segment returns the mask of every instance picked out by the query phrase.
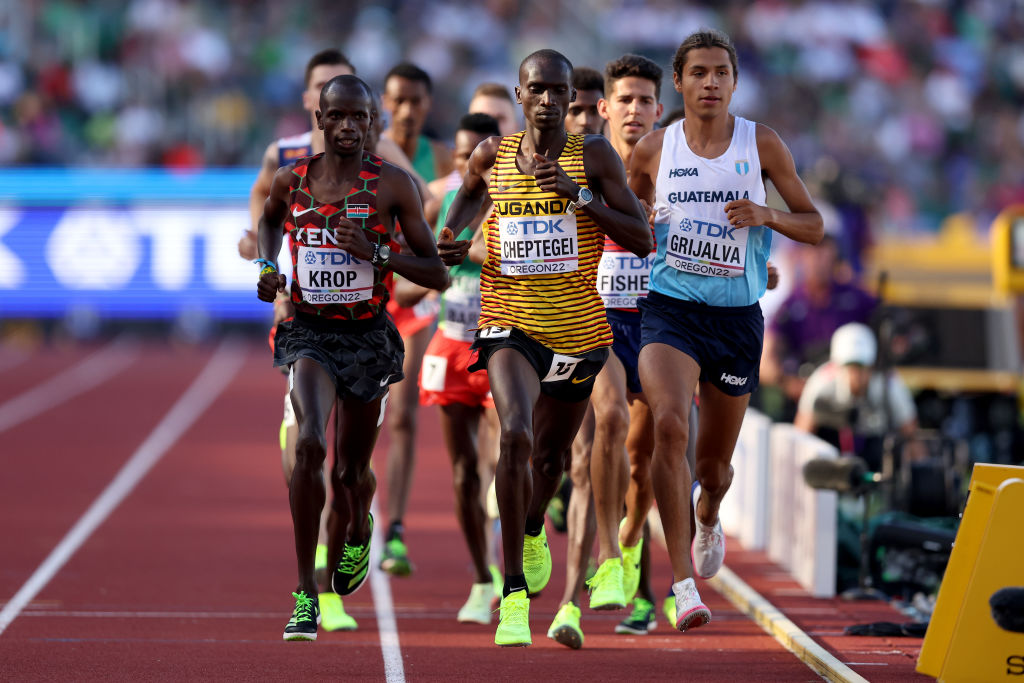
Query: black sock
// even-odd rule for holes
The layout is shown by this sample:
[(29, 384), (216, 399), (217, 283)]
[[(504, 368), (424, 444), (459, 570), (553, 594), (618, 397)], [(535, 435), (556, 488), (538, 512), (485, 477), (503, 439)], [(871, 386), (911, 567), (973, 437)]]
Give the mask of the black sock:
[(506, 575), (502, 594), (505, 598), (512, 592), (520, 590), (527, 591), (527, 586), (524, 573), (518, 575)]
[(526, 519), (525, 533), (529, 535), (534, 537), (539, 536), (543, 528), (544, 524), (544, 520), (542, 517), (539, 523), (534, 524), (530, 519)]
[(395, 520), (389, 525), (385, 541), (389, 541), (395, 538), (402, 538), (404, 530), (401, 520)]

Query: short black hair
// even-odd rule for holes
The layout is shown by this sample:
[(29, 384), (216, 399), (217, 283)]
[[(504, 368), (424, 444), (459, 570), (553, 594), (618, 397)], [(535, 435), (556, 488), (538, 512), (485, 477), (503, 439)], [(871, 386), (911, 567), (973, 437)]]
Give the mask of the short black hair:
[(738, 79), (738, 63), (736, 49), (728, 35), (716, 29), (704, 28), (690, 35), (680, 44), (673, 58), (673, 73), (680, 77), (690, 50), (705, 48), (721, 48), (726, 50), (729, 56), (733, 72), (734, 79)]
[(522, 80), (523, 69), (527, 63), (535, 60), (554, 61), (563, 63), (569, 72), (573, 73), (573, 65), (569, 59), (561, 53), (552, 49), (545, 48), (535, 51), (523, 59), (519, 67), (520, 81)]
[(354, 75), (356, 72), (356, 68), (341, 51), (333, 48), (329, 48), (320, 51), (313, 55), (307, 63), (304, 76), (304, 83), (307, 88), (309, 85), (313, 70), (318, 66), (325, 65), (336, 65), (345, 66), (351, 69)]
[(428, 93), (432, 93), (432, 82), (430, 76), (421, 68), (410, 62), (401, 62), (390, 69), (386, 75), (384, 81), (385, 85), (392, 77), (399, 77), (416, 82), (420, 82), (425, 85)]
[(328, 81), (323, 87), (320, 94), (320, 106), (322, 111), (324, 98), (334, 89), (346, 89), (355, 86), (361, 87), (364, 91), (369, 102), (371, 112), (376, 111), (376, 108), (373, 91), (368, 84), (358, 77), (354, 75), (339, 75)]
[(678, 107), (665, 114), (658, 127), (666, 127), (679, 120), (685, 118), (685, 107)]
[(572, 75), (572, 87), (578, 91), (598, 91), (603, 92), (604, 84), (604, 80), (600, 72), (592, 68), (584, 66), (573, 68)]
[(495, 118), (488, 114), (482, 113), (470, 113), (462, 116), (459, 121), (457, 130), (464, 130), (488, 136), (500, 136), (500, 131), (498, 122)]
[(615, 82), (625, 77), (635, 77), (649, 80), (655, 84), (655, 98), (660, 100), (660, 90), (663, 71), (661, 67), (653, 61), (640, 55), (628, 53), (615, 60), (608, 62), (605, 68), (604, 81), (604, 92), (606, 96), (612, 92)]

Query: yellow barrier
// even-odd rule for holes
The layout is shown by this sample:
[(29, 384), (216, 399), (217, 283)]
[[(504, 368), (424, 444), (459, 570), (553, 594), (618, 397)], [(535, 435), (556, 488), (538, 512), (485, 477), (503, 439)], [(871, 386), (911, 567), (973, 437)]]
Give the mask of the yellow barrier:
[(1021, 528), (1024, 518), (1024, 467), (978, 464), (973, 470), (969, 496), (918, 661), (917, 671), (951, 683), (966, 681), (1005, 681), (1024, 680), (1024, 634), (1005, 631), (998, 627), (991, 616), (988, 598), (1000, 588), (1024, 585), (1024, 533)]

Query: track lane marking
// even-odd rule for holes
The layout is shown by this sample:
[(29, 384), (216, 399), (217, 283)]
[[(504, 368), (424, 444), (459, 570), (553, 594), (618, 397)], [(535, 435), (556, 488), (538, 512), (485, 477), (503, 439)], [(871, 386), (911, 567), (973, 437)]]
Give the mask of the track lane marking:
[(78, 363), (0, 405), (0, 433), (52, 409), (76, 396), (96, 387), (125, 369), (135, 361), (140, 353), (138, 345), (123, 339), (117, 339)]
[(43, 589), (161, 458), (206, 410), (223, 391), (242, 366), (246, 354), (245, 349), (227, 339), (219, 345), (203, 370), (121, 469), (111, 482), (27, 581), (0, 611), (0, 636), (38, 593)]
[[(388, 575), (380, 569), (378, 563), (370, 561), (370, 582), (384, 664), (386, 681), (390, 683), (405, 683), (405, 677), (398, 632)], [(370, 547), (383, 548), (383, 537), (378, 524), (374, 524)], [(379, 517), (376, 497), (371, 504), (371, 511), (375, 520)]]
[(747, 615), (766, 632), (814, 671), (828, 680), (840, 683), (867, 683), (866, 679), (851, 669), (805, 633), (776, 607), (753, 589), (726, 566), (722, 566), (717, 575), (707, 582), (725, 597), (738, 609)]

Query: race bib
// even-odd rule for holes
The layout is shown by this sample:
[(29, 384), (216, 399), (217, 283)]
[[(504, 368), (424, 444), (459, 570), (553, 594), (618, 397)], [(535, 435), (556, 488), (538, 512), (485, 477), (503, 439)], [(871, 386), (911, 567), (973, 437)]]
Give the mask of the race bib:
[(369, 261), (361, 261), (342, 249), (299, 246), (296, 268), (299, 284), (304, 302), (315, 304), (324, 304), (347, 303), (370, 300), (373, 294), (374, 270)]
[(498, 221), (501, 250), (501, 274), (513, 276), (572, 272), (578, 269), (578, 245), (576, 215), (567, 213), (555, 215), (501, 216)]
[(567, 380), (571, 375), (576, 366), (582, 359), (555, 353), (553, 357), (551, 365), (547, 374), (541, 381), (544, 382), (552, 382)]
[(440, 324), (444, 336), (450, 339), (467, 342), (473, 341), (480, 313), (480, 302), (479, 279), (475, 278), (456, 278), (452, 286), (444, 292), (444, 298), (445, 318)]
[(445, 391), (445, 382), (447, 367), (447, 357), (424, 355), (420, 379), (420, 384), (421, 388), (428, 391), (441, 392)]
[(654, 261), (653, 254), (645, 258), (639, 258), (629, 252), (616, 252), (604, 251), (599, 265), (597, 281), (597, 288), (606, 308), (636, 308), (637, 298), (647, 297), (651, 270)]
[(746, 247), (749, 229), (732, 227), (727, 221), (720, 224), (698, 219), (685, 218), (669, 223), (665, 256), (666, 264), (680, 271), (699, 275), (718, 277), (739, 277), (744, 275), (746, 254)]

